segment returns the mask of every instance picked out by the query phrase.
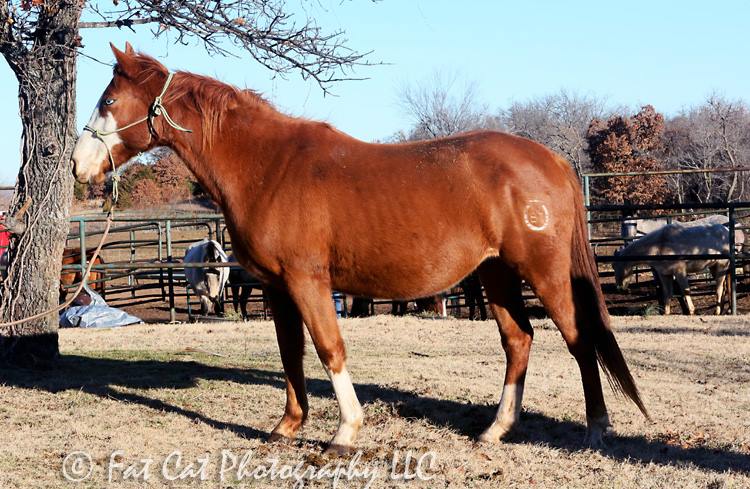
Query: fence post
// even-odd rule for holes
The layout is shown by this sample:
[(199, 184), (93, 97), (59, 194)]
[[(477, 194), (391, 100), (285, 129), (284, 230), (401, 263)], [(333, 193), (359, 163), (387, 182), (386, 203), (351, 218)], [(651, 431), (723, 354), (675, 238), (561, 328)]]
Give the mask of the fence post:
[(729, 224), (729, 250), (730, 260), (729, 277), (731, 290), (730, 299), (731, 315), (737, 315), (737, 302), (736, 287), (737, 283), (736, 278), (736, 267), (735, 244), (735, 207), (730, 203), (728, 204)]
[(588, 239), (590, 242), (592, 233), (591, 217), (591, 213), (588, 209), (590, 205), (590, 179), (589, 175), (583, 175), (584, 199), (584, 203), (586, 207), (587, 230), (588, 234)]
[[(161, 222), (157, 222), (157, 234), (158, 232), (157, 243), (158, 248), (157, 255), (157, 260), (160, 264), (163, 260), (163, 251), (162, 249), (163, 245), (162, 234), (163, 230)], [(166, 294), (164, 280), (164, 269), (160, 267), (159, 272), (159, 283), (161, 294), (161, 300), (166, 302)]]
[(218, 218), (214, 220), (214, 225), (215, 229), (216, 241), (221, 245), (222, 249), (226, 246), (225, 245), (221, 231), (221, 226), (220, 221), (222, 221)]
[[(172, 323), (176, 322), (175, 298), (174, 293), (174, 273), (172, 268), (170, 267), (167, 272), (168, 276), (169, 303), (170, 309), (170, 322)], [(166, 220), (166, 236), (167, 258), (167, 263), (173, 263), (172, 248), (171, 225), (171, 220)]]
[(86, 287), (88, 277), (85, 272), (87, 267), (87, 251), (86, 247), (85, 226), (85, 218), (79, 218), (79, 238), (80, 260), (82, 282), (84, 283), (84, 287)]
[[(135, 260), (136, 251), (135, 246), (135, 238), (136, 240), (135, 230), (131, 229), (129, 232), (130, 244), (130, 253), (129, 262), (132, 264)], [(135, 299), (136, 295), (135, 286), (135, 282), (133, 276), (136, 270), (130, 269), (128, 275), (128, 285), (131, 290), (131, 298)]]

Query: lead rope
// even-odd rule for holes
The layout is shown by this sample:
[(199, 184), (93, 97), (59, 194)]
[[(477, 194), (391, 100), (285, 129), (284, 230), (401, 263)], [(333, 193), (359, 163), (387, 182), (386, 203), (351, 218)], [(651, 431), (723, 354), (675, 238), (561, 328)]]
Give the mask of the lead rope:
[[(181, 126), (172, 119), (163, 104), (162, 100), (175, 74), (170, 72), (168, 75), (160, 95), (155, 98), (147, 116), (120, 128), (110, 131), (101, 131), (86, 125), (83, 130), (92, 132), (93, 136), (104, 144), (112, 169), (112, 182), (111, 203), (105, 223), (105, 228), (100, 241), (91, 258), (80, 283), (70, 298), (60, 305), (29, 317), (8, 322), (0, 323), (0, 328), (7, 328), (46, 317), (51, 314), (57, 313), (72, 304), (84, 288), (88, 277), (95, 263), (108, 236), (114, 217), (114, 209), (119, 197), (119, 187), (120, 177), (111, 150), (103, 137), (123, 131), (141, 123), (147, 121), (152, 121), (154, 117), (163, 116), (166, 122), (173, 128), (182, 132), (191, 133), (192, 131)], [(153, 124), (150, 122), (149, 133), (150, 138), (153, 128)], [(80, 252), (85, 253), (85, 249)]]

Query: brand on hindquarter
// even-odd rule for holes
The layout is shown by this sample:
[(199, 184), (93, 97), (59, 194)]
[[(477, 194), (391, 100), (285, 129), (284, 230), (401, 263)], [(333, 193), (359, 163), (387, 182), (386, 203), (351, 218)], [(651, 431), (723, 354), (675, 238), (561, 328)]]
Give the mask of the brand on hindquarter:
[(542, 231), (548, 227), (549, 221), (549, 212), (546, 205), (539, 200), (529, 200), (525, 207), (523, 216), (525, 225), (532, 231)]

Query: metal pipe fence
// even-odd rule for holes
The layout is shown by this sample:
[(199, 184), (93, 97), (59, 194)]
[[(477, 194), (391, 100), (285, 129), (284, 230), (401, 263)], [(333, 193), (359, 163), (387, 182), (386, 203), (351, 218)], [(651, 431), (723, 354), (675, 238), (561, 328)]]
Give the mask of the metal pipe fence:
[[(728, 245), (728, 253), (714, 254), (695, 254), (648, 256), (634, 256), (620, 257), (597, 254), (597, 262), (606, 263), (627, 261), (632, 262), (644, 262), (725, 259), (729, 261), (728, 276), (730, 283), (730, 310), (733, 315), (737, 313), (737, 265), (747, 263), (750, 256), (743, 250), (738, 250), (735, 244), (736, 231), (750, 229), (750, 226), (743, 224), (741, 220), (750, 216), (750, 202), (729, 202), (727, 203), (692, 203), (653, 205), (649, 204), (635, 205), (612, 204), (594, 205), (587, 205), (589, 240), (596, 252), (601, 245), (615, 246), (627, 243), (631, 238), (620, 236), (608, 236), (598, 237), (593, 235), (594, 224), (622, 223), (628, 219), (680, 218), (688, 218), (709, 214), (721, 214), (727, 216), (727, 227), (729, 231)], [(653, 214), (653, 211), (681, 211), (668, 213), (665, 215)], [(595, 218), (594, 213), (607, 213), (606, 217)], [(665, 174), (662, 172), (656, 172), (652, 174)], [(625, 172), (622, 176), (629, 176)], [(646, 212), (645, 217), (641, 212)]]
[[(110, 241), (103, 246), (103, 253), (106, 263), (93, 265), (92, 270), (106, 274), (103, 278), (95, 280), (91, 284), (105, 283), (108, 299), (119, 305), (141, 304), (148, 301), (167, 303), (170, 322), (178, 319), (178, 309), (184, 304), (189, 316), (192, 306), (184, 274), (185, 269), (210, 266), (206, 263), (182, 264), (181, 259), (187, 246), (203, 238), (216, 239), (229, 254), (232, 243), (222, 214), (200, 213), (163, 215), (142, 213), (118, 213), (110, 233)], [(734, 242), (735, 230), (750, 229), (747, 220), (750, 216), (750, 202), (673, 204), (667, 205), (590, 205), (588, 186), (584, 186), (587, 208), (590, 241), (595, 250), (598, 262), (604, 264), (625, 260), (664, 261), (699, 259), (725, 259), (730, 261), (731, 313), (737, 313), (737, 267), (749, 261), (750, 255), (731, 246), (728, 253), (637, 257), (614, 257), (611, 251), (626, 243), (628, 238), (621, 236), (617, 224), (621, 225), (624, 219), (662, 218), (664, 211), (669, 219), (688, 219), (707, 214), (724, 213), (729, 219), (730, 242)], [(71, 219), (71, 229), (67, 242), (68, 246), (89, 250), (94, 248), (102, 232), (106, 215), (78, 215)], [(82, 273), (88, 265), (88, 254), (82, 251), (79, 263), (63, 266), (64, 270)], [(450, 294), (449, 308), (465, 307), (461, 301), (463, 294)], [(210, 263), (211, 267), (231, 267), (231, 264)], [(262, 294), (252, 296), (251, 301), (263, 302)], [(611, 272), (600, 270), (601, 277), (611, 277)], [(393, 301), (377, 301), (377, 304), (387, 304)]]

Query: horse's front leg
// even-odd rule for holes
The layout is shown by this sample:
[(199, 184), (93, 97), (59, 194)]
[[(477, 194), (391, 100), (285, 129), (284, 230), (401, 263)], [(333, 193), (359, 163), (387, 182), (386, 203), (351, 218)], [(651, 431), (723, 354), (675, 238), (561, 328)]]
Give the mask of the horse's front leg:
[(307, 417), (308, 407), (303, 366), (304, 342), (304, 332), (301, 316), (296, 305), (287, 293), (269, 288), (265, 291), (269, 299), (273, 315), (282, 362), (285, 373), (286, 391), (287, 397), (284, 415), (272, 432), (270, 440), (287, 439), (294, 438)]
[(691, 296), (688, 278), (685, 273), (676, 273), (675, 278), (682, 292), (683, 296), (687, 309), (689, 315), (694, 315), (695, 309)]
[(342, 455), (350, 452), (363, 422), (363, 411), (355, 393), (346, 365), (346, 355), (344, 343), (339, 330), (335, 308), (332, 298), (331, 285), (322, 280), (304, 276), (289, 279), (288, 285), (291, 296), (295, 302), (307, 327), (319, 357), (332, 383), (340, 411), (340, 427), (325, 452)]

